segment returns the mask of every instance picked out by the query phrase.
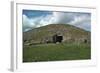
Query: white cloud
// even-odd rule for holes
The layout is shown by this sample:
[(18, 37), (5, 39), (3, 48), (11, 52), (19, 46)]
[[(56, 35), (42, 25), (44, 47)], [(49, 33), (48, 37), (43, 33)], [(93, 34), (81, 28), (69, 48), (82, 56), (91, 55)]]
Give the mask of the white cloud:
[(31, 22), (31, 20), (25, 15), (23, 15), (23, 30), (26, 31), (31, 29), (35, 24)]
[(68, 23), (77, 27), (82, 28), (89, 31), (91, 30), (91, 17), (84, 14), (80, 16), (75, 16), (73, 21), (72, 21)]
[(31, 29), (34, 28), (47, 25), (49, 24), (58, 23), (66, 24), (70, 24), (83, 29), (90, 31), (91, 27), (91, 16), (89, 14), (85, 14), (84, 12), (84, 14), (78, 13), (71, 13), (57, 12), (52, 12), (52, 14), (49, 14), (45, 16), (36, 17), (34, 18), (29, 18), (25, 15), (23, 15), (23, 30), (26, 31)]
[(39, 27), (40, 27), (41, 23), (40, 24), (41, 20), (42, 19), (43, 19), (42, 15), (41, 17), (33, 18), (29, 18), (25, 15), (23, 15), (23, 31), (27, 31), (34, 28)]

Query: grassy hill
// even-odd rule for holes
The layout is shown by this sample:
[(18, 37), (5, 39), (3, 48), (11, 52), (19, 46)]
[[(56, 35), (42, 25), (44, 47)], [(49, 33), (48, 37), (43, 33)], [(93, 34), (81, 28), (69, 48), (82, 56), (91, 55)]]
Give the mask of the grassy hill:
[(86, 31), (82, 29), (69, 25), (65, 24), (49, 24), (51, 25), (44, 26), (37, 28), (34, 29), (23, 33), (23, 37), (24, 35), (23, 40), (24, 40), (28, 42), (32, 42), (30, 41), (34, 42), (32, 41), (37, 42), (41, 42), (46, 39), (49, 38), (49, 39), (55, 34), (61, 34), (64, 38), (64, 40), (63, 38), (64, 42), (73, 41), (74, 43), (75, 40), (79, 41), (77, 40), (81, 40), (81, 41), (85, 39), (88, 39), (86, 40), (90, 41), (90, 32), (88, 31)]
[[(84, 30), (71, 25), (63, 24), (51, 24), (49, 25), (48, 25), (37, 28), (31, 30), (26, 32), (23, 32), (23, 62), (33, 62), (46, 61), (50, 61), (67, 60), (75, 60), (90, 59), (91, 57), (91, 41), (90, 36), (91, 38), (91, 33), (88, 31), (86, 31)], [(55, 44), (53, 43), (48, 43), (48, 44), (44, 42), (46, 40), (44, 39), (48, 39), (51, 40), (53, 35), (55, 34), (62, 35), (63, 37), (63, 41), (64, 42)], [(87, 42), (84, 41), (86, 40)]]

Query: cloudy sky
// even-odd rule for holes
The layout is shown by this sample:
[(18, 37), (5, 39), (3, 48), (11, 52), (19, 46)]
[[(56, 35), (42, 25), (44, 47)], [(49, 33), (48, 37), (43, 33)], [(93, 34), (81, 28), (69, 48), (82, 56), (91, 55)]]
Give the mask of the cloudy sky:
[(83, 29), (89, 31), (91, 31), (91, 13), (84, 13), (80, 12), (82, 13), (76, 12), (61, 12), (47, 11), (32, 10), (23, 10), (22, 18), (23, 20), (23, 31), (27, 31), (32, 29), (35, 28), (51, 24), (61, 24), (59, 23), (64, 24), (69, 24)]

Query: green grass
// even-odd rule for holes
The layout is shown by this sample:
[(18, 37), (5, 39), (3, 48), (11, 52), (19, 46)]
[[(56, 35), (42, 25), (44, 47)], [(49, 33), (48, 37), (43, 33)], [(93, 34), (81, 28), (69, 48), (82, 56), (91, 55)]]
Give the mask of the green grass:
[(90, 44), (80, 43), (82, 44), (70, 43), (63, 43), (61, 44), (40, 44), (36, 45), (26, 46), (24, 44), (23, 49), (23, 62), (32, 62), (47, 61), (54, 61), (69, 60), (75, 60), (90, 59), (91, 57), (91, 49)]

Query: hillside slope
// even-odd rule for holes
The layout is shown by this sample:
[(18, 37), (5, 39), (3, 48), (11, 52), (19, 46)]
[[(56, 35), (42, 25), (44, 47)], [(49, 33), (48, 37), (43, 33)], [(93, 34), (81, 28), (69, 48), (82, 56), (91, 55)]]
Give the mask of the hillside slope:
[(23, 32), (23, 39), (24, 43), (29, 42), (30, 43), (34, 42), (32, 43), (39, 42), (37, 43), (43, 42), (47, 39), (51, 40), (53, 35), (58, 34), (58, 35), (62, 35), (63, 37), (63, 42), (84, 42), (84, 40), (88, 41), (90, 44), (90, 39), (91, 33), (88, 31), (86, 31), (84, 30), (71, 25), (63, 24), (52, 24), (48, 25), (37, 28), (31, 30), (26, 32)]

